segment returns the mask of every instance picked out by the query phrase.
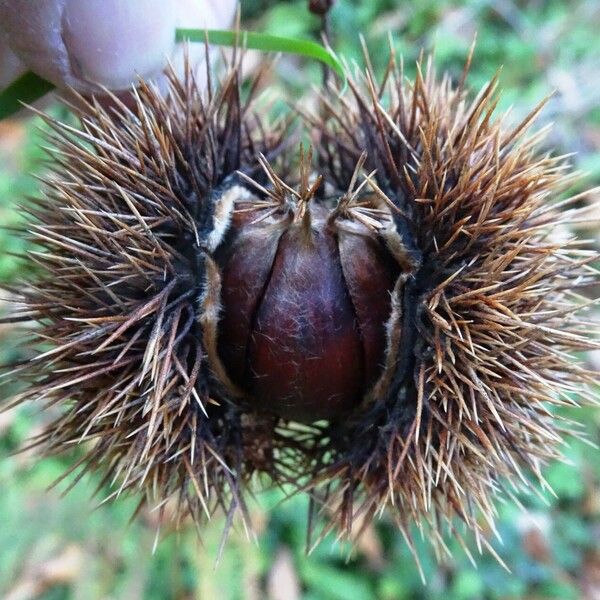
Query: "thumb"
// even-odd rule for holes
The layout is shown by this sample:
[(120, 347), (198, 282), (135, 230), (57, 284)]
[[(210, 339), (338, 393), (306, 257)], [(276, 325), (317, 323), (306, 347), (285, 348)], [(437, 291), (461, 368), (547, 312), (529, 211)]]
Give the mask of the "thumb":
[(94, 91), (100, 85), (116, 90), (125, 89), (140, 76), (149, 79), (159, 76), (170, 56), (176, 56), (175, 32), (176, 26), (197, 27), (226, 27), (230, 24), (237, 3), (233, 0), (96, 0), (0, 0), (0, 26), (11, 49), (29, 68), (59, 87), (71, 86), (86, 92)]
[(112, 89), (122, 89), (128, 87), (139, 76), (147, 79), (156, 76), (163, 68), (175, 45), (176, 11), (176, 0), (87, 0), (67, 0), (62, 17), (62, 37), (70, 63), (71, 73), (79, 80), (101, 84)]

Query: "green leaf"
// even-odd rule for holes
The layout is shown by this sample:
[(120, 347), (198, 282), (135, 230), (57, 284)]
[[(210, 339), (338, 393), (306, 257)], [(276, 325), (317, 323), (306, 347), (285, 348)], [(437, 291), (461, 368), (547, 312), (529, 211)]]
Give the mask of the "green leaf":
[(268, 52), (280, 52), (294, 54), (318, 60), (332, 68), (345, 84), (346, 79), (344, 69), (341, 62), (332, 51), (313, 41), (245, 31), (210, 30), (191, 29), (177, 29), (176, 38), (178, 42), (187, 41), (203, 43), (207, 41), (211, 44), (232, 47), (236, 46)]
[(471, 600), (474, 598), (479, 598), (484, 594), (485, 588), (483, 580), (480, 574), (474, 570), (466, 570), (457, 573), (452, 585), (453, 598), (456, 600)]
[(54, 89), (54, 85), (48, 81), (31, 72), (26, 72), (4, 90), (0, 94), (0, 120), (7, 118), (18, 112), (23, 107), (23, 103), (30, 104), (34, 102)]
[(310, 560), (306, 560), (301, 568), (304, 582), (310, 590), (323, 600), (367, 600), (375, 598), (368, 579), (362, 576), (360, 572), (339, 569), (330, 564)]

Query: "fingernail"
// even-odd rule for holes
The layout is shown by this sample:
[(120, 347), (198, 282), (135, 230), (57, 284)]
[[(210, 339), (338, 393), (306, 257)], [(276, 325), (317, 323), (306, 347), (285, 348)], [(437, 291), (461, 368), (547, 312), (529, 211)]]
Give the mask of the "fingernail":
[(68, 0), (63, 15), (63, 36), (75, 75), (81, 79), (114, 89), (125, 89), (140, 76), (149, 80), (159, 74), (166, 64), (175, 44), (175, 11), (172, 0)]

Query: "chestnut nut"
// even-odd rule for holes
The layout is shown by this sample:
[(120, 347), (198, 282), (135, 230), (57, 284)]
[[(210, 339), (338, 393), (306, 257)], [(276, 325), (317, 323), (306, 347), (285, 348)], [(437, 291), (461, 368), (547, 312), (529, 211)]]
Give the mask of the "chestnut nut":
[[(352, 209), (343, 211), (330, 202), (312, 199), (300, 201), (294, 209), (283, 203), (266, 218), (261, 218), (261, 208), (253, 208), (251, 200), (243, 202), (234, 209), (228, 240), (217, 249), (216, 257), (221, 270), (222, 280), (218, 346), (219, 355), (230, 378), (244, 393), (244, 400), (254, 410), (273, 413), (281, 417), (304, 422), (339, 417), (360, 403), (379, 375), (386, 345), (386, 322), (390, 313), (390, 293), (399, 272), (376, 229), (352, 217)], [(380, 227), (385, 227), (388, 218), (385, 212), (378, 213)], [(363, 198), (360, 203), (369, 207), (369, 198)]]

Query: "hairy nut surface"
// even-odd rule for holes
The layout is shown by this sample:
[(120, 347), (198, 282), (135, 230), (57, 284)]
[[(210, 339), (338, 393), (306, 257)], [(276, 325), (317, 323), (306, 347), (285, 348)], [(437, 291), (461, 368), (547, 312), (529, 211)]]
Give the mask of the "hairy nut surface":
[(390, 313), (391, 291), (399, 271), (377, 232), (360, 223), (339, 217), (325, 202), (301, 200), (296, 208), (285, 202), (266, 219), (261, 218), (261, 210), (242, 204), (239, 216), (233, 219), (234, 236), (219, 250), (218, 261), (222, 266), (222, 316), (219, 326), (219, 353), (233, 381), (247, 393), (252, 408), (300, 421), (338, 418), (359, 404), (380, 373), (386, 344), (385, 325)]

